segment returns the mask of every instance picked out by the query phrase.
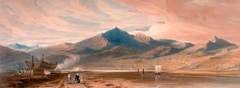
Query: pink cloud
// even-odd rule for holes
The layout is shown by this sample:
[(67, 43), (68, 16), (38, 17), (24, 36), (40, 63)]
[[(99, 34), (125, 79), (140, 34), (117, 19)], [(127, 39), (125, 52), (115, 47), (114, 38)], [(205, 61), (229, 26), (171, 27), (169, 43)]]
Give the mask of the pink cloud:
[[(202, 0), (193, 0), (189, 1), (179, 0), (142, 0), (141, 2), (137, 3), (135, 3), (139, 0), (118, 0), (119, 2), (135, 7), (136, 9), (131, 10), (131, 12), (138, 13), (153, 15), (157, 15), (157, 16), (165, 18), (166, 24), (170, 25), (169, 31), (154, 38), (170, 38), (189, 41), (197, 43), (201, 43), (202, 42), (212, 38), (215, 35), (231, 41), (235, 43), (240, 44), (239, 30), (240, 26), (238, 24), (240, 21), (240, 9), (238, 9), (240, 5), (239, 1), (235, 0), (230, 0), (232, 1), (226, 0), (212, 0), (208, 1)], [(159, 29), (160, 33), (161, 29)]]
[[(215, 35), (231, 41), (240, 45), (239, 27), (240, 28), (239, 24), (240, 20), (239, 1), (235, 0), (197, 0), (125, 0), (109, 1), (97, 0), (96, 2), (88, 1), (96, 5), (96, 8), (90, 8), (79, 0), (19, 0), (15, 1), (9, 0), (5, 0), (0, 2), (0, 15), (2, 16), (0, 20), (0, 25), (4, 25), (0, 29), (2, 33), (12, 36), (6, 41), (1, 41), (0, 44), (13, 42), (32, 43), (32, 40), (44, 39), (47, 44), (51, 44), (65, 42), (76, 42), (95, 35), (99, 33), (110, 29), (116, 26), (134, 34), (140, 31), (135, 29), (137, 29), (149, 26), (154, 26), (159, 25), (159, 28), (155, 28), (144, 33), (155, 38), (169, 38), (192, 42), (196, 43), (200, 43), (212, 38)], [(159, 24), (156, 22), (162, 22), (164, 20), (165, 24)], [(66, 19), (61, 19), (61, 17), (65, 17)]]

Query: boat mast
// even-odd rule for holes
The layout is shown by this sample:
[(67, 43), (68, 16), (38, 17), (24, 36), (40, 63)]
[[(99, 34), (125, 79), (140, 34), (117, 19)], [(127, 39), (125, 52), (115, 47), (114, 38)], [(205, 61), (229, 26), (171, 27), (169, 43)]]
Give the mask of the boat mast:
[(42, 60), (43, 70), (44, 72), (44, 54), (42, 54)]
[(20, 65), (18, 63), (18, 68), (20, 76), (22, 74), (21, 71)]
[(34, 66), (34, 58), (32, 54), (32, 66), (30, 70), (30, 76), (33, 71), (33, 75), (34, 74), (33, 70)]

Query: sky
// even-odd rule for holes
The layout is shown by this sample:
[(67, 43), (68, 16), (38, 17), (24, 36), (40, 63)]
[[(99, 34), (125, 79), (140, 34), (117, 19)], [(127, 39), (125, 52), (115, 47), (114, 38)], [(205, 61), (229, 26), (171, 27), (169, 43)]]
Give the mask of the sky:
[(200, 43), (204, 43), (212, 39), (216, 36), (224, 39), (236, 44), (240, 45), (240, 6), (240, 0), (0, 0), (0, 45), (6, 45), (17, 42), (22, 44), (31, 45), (49, 46), (62, 43), (64, 42), (75, 43), (85, 39), (96, 35), (117, 27), (132, 34), (142, 33), (155, 39), (173, 39), (181, 41), (191, 42), (196, 44)]

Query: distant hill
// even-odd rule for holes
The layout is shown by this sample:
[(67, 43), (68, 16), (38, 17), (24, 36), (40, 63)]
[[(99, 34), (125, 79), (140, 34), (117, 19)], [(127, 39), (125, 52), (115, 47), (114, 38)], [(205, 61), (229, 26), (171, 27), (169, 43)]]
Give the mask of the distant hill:
[(14, 44), (9, 44), (8, 47), (15, 50), (23, 51), (28, 52), (26, 51), (31, 51), (36, 50), (40, 48), (41, 47), (37, 45), (31, 46), (29, 46), (17, 43), (12, 43)]
[[(19, 66), (22, 68), (26, 69), (28, 67), (25, 65), (25, 61), (27, 60), (31, 60), (31, 57), (33, 57), (29, 54), (25, 52), (21, 51), (17, 51), (4, 46), (0, 45), (0, 70), (16, 70), (20, 67)], [(35, 61), (39, 61), (35, 56), (34, 59)]]

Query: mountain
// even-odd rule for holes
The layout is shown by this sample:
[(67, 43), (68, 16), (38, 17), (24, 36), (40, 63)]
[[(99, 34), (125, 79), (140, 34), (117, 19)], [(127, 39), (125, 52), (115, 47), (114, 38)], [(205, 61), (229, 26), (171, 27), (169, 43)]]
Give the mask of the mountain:
[(134, 39), (140, 42), (147, 44), (149, 44), (150, 41), (153, 40), (152, 38), (141, 33), (137, 33), (134, 37)]
[(46, 60), (46, 61), (55, 62), (62, 62), (71, 55), (72, 55), (70, 51), (74, 50), (75, 48), (74, 49), (75, 44), (71, 43), (64, 43), (66, 42), (55, 45), (47, 47), (45, 47), (32, 51), (28, 52), (34, 55), (35, 56), (39, 56), (36, 58), (41, 58), (41, 54), (44, 54), (46, 57), (45, 56)]
[(26, 51), (31, 51), (36, 50), (40, 48), (38, 45), (30, 46), (25, 45), (17, 43), (12, 43), (14, 44), (9, 44), (8, 47), (15, 50)]
[[(80, 65), (86, 63), (91, 63), (93, 62), (100, 63), (103, 61), (107, 61), (123, 59), (134, 59), (135, 57), (141, 56), (141, 58), (145, 58), (146, 59), (150, 56), (154, 56), (152, 59), (160, 57), (177, 53), (187, 48), (193, 46), (189, 43), (183, 43), (179, 42), (175, 44), (171, 44), (167, 42), (159, 41), (152, 38), (143, 34), (139, 33), (135, 35), (132, 35), (122, 30), (117, 27), (114, 28), (104, 33), (99, 34), (90, 38), (80, 41), (76, 43), (68, 44), (69, 43), (64, 43), (48, 47), (43, 48), (30, 52), (31, 53), (36, 56), (39, 56), (39, 54), (45, 53), (46, 57), (46, 60), (50, 62), (55, 62), (67, 64), (71, 64), (69, 63), (65, 63), (65, 61), (70, 60), (74, 60), (76, 65)], [(149, 52), (149, 54), (143, 54), (147, 52)], [(148, 56), (144, 56), (142, 55), (150, 55)], [(134, 58), (130, 58), (133, 56)]]
[[(217, 48), (213, 48), (209, 49), (209, 48), (214, 46), (209, 46), (209, 43), (195, 45), (191, 43), (180, 42), (175, 40), (168, 39), (154, 40), (152, 41), (158, 41), (155, 43), (150, 44), (151, 37), (146, 36), (142, 34), (133, 35), (133, 36), (136, 41), (155, 47), (150, 49), (143, 52), (137, 52), (132, 48), (125, 47), (121, 46), (115, 47), (110, 49), (95, 53), (86, 55), (86, 57), (85, 58), (81, 58), (82, 62), (81, 60), (78, 65), (88, 67), (91, 69), (93, 69), (89, 67), (97, 68), (96, 67), (93, 66), (102, 67), (101, 69), (117, 69), (113, 67), (123, 68), (121, 69), (127, 69), (130, 67), (134, 68), (138, 68), (143, 66), (147, 69), (154, 69), (154, 64), (161, 64), (164, 70), (165, 69), (172, 70), (183, 69), (194, 70), (192, 69), (201, 70), (226, 70), (239, 69), (240, 63), (234, 62), (235, 58), (240, 58), (238, 54), (236, 53), (239, 53), (238, 46), (225, 40), (220, 38), (214, 37), (214, 42), (212, 39), (212, 41)], [(211, 63), (215, 63), (212, 66)], [(228, 67), (223, 67), (226, 65)], [(154, 45), (152, 44), (156, 44), (156, 46)], [(229, 58), (227, 57), (231, 57), (231, 59)], [(205, 47), (207, 46), (208, 48)], [(232, 65), (230, 64), (233, 63)]]
[[(106, 56), (120, 57), (125, 55), (134, 54), (152, 49), (157, 45), (155, 44), (154, 46), (140, 42), (134, 39), (134, 35), (131, 35), (126, 32), (119, 29), (119, 28), (116, 27), (104, 33), (102, 33), (93, 37), (72, 44), (64, 43), (48, 47), (41, 48), (37, 50), (31, 51), (30, 53), (36, 56), (40, 56), (43, 52), (46, 56), (46, 60), (50, 62), (57, 62), (67, 64), (69, 64), (64, 62), (68, 60), (73, 58), (78, 61), (80, 56), (81, 58), (81, 62), (88, 61), (95, 61), (93, 60), (97, 58), (100, 60), (105, 58), (103, 57)], [(98, 58), (99, 57), (100, 57), (102, 58)], [(79, 62), (74, 62), (77, 63)]]
[[(146, 51), (152, 49), (158, 45), (161, 44), (151, 38), (146, 36), (142, 34), (136, 35), (131, 35), (124, 31), (116, 27), (106, 32), (90, 38), (84, 40), (76, 43), (75, 45), (75, 49), (76, 50), (72, 51), (78, 54), (86, 54), (95, 53), (106, 50), (110, 49), (116, 46), (124, 47), (127, 48), (138, 51)], [(144, 39), (145, 38), (147, 39)]]
[(7, 47), (22, 49), (22, 50), (32, 48), (28, 46), (16, 43), (8, 46), (9, 47), (0, 46), (0, 66), (3, 70), (8, 69), (17, 69), (18, 64), (22, 67), (26, 68), (24, 61), (27, 60), (31, 60), (31, 54), (35, 56), (36, 61), (40, 58), (41, 54), (45, 54), (45, 60), (49, 62), (57, 62), (58, 64), (57, 69), (72, 69), (76, 67), (82, 67), (85, 69), (135, 69), (143, 67), (147, 69), (154, 69), (154, 64), (161, 64), (163, 69), (168, 70), (181, 70), (185, 69), (190, 70), (240, 70), (240, 65), (239, 58), (240, 48), (235, 44), (229, 42), (221, 38), (215, 37), (211, 40), (203, 44), (194, 44), (186, 42), (183, 42), (171, 39), (164, 39), (156, 40), (152, 38), (141, 33), (135, 34), (137, 35), (132, 35), (127, 32), (116, 27), (108, 31), (75, 43), (62, 43), (55, 45), (47, 47), (42, 47), (32, 51), (27, 52), (23, 52), (18, 50), (14, 50)]
[(77, 54), (88, 54), (98, 52), (104, 50), (106, 48), (110, 47), (110, 42), (109, 42), (103, 37), (101, 36), (103, 35), (99, 35), (92, 37), (76, 43), (74, 46), (75, 49), (71, 52), (73, 52)]
[[(31, 60), (32, 56), (31, 58), (31, 55), (25, 52), (21, 51), (17, 51), (4, 46), (0, 45), (0, 70), (16, 70), (20, 67), (19, 66), (25, 69), (28, 67), (25, 65), (25, 61), (27, 60)], [(39, 61), (35, 56), (34, 59), (35, 61)]]
[(104, 33), (102, 33), (102, 37), (104, 38), (110, 43), (109, 46), (119, 46), (128, 48), (136, 50), (140, 50), (144, 51), (153, 48), (150, 45), (140, 42), (134, 39), (134, 35), (131, 35), (124, 31), (119, 29), (120, 28), (115, 27), (115, 28)]
[[(209, 68), (214, 69), (216, 68), (221, 69), (221, 64), (226, 64), (227, 57), (240, 56), (234, 53), (239, 52), (238, 46), (223, 39), (216, 37), (212, 40), (204, 44), (194, 44), (185, 42), (181, 42), (176, 40), (170, 39), (164, 39), (156, 40), (152, 38), (141, 33), (135, 34), (137, 35), (132, 35), (116, 27), (108, 31), (75, 43), (63, 43), (56, 45), (48, 47), (41, 48), (37, 50), (31, 51), (30, 53), (36, 56), (40, 56), (43, 52), (46, 56), (46, 61), (59, 63), (58, 68), (61, 69), (70, 69), (76, 67), (83, 67), (86, 69), (108, 69), (127, 68), (131, 67), (136, 68), (144, 66), (147, 69), (154, 69), (153, 64), (161, 64), (164, 69), (172, 70), (181, 69), (208, 69), (208, 65), (211, 66), (210, 62), (214, 63), (214, 67), (210, 67)], [(234, 63), (235, 67), (233, 68), (229, 65), (230, 67), (225, 69), (237, 69), (237, 67), (240, 63)], [(235, 59), (230, 59), (228, 60), (232, 61)], [(216, 63), (217, 61), (222, 63)]]
[(157, 41), (164, 43), (171, 44), (178, 42), (177, 40), (167, 39), (161, 39)]
[(208, 51), (211, 50), (213, 50), (225, 47), (230, 46), (236, 46), (238, 45), (229, 42), (223, 39), (219, 38), (215, 36), (214, 35), (214, 39), (210, 41), (207, 42), (205, 47), (203, 48)]

